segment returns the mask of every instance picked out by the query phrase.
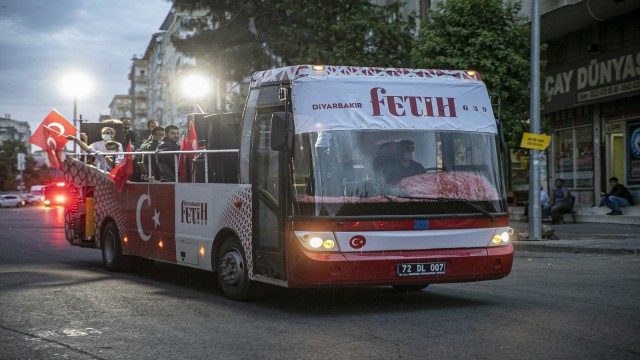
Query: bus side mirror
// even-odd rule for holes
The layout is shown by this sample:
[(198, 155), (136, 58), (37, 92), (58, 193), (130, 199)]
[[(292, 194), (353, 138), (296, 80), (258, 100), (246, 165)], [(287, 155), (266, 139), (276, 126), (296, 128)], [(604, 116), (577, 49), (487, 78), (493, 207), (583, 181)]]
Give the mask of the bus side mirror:
[(275, 112), (272, 114), (271, 131), (271, 149), (275, 151), (287, 151), (293, 148), (293, 136), (294, 132), (293, 125), (293, 117), (291, 113), (287, 112)]

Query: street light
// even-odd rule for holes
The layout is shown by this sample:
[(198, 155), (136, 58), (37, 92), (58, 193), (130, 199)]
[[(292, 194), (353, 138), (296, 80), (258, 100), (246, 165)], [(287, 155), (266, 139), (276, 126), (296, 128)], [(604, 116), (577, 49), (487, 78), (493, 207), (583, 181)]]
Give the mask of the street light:
[[(73, 97), (73, 124), (76, 129), (78, 129), (77, 123), (78, 119), (77, 112), (77, 100), (78, 96), (83, 96), (90, 92), (91, 88), (91, 82), (89, 78), (85, 75), (78, 72), (73, 72), (75, 73), (70, 73), (64, 76), (61, 83), (61, 87), (64, 92)], [(74, 141), (73, 148), (73, 152), (76, 153), (76, 144)], [(76, 133), (76, 137), (79, 137), (78, 133)]]
[(197, 100), (208, 93), (210, 85), (208, 80), (204, 77), (196, 74), (192, 74), (184, 78), (182, 82), (182, 92), (187, 96), (194, 99), (194, 112), (198, 112)]

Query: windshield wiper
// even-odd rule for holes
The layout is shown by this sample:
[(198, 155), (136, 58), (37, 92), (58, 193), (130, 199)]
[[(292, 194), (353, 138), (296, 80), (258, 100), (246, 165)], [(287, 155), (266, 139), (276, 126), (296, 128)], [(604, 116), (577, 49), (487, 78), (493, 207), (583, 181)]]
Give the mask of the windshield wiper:
[(427, 197), (405, 196), (397, 196), (400, 198), (414, 199), (423, 200), (429, 200), (445, 202), (461, 202), (466, 204), (470, 206), (487, 217), (493, 222), (497, 222), (497, 218), (489, 212), (483, 208), (475, 202), (471, 200), (462, 198), (456, 198), (434, 197)]

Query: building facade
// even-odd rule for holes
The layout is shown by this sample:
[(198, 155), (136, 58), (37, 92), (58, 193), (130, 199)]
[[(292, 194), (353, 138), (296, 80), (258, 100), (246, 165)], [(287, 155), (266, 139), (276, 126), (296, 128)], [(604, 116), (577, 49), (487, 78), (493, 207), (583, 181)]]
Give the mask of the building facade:
[(161, 125), (175, 124), (181, 125), (186, 123), (187, 114), (199, 111), (200, 107), (205, 112), (211, 111), (213, 102), (212, 93), (213, 87), (208, 88), (207, 95), (197, 98), (190, 97), (183, 88), (183, 81), (187, 76), (196, 73), (213, 83), (215, 79), (212, 75), (199, 68), (196, 60), (181, 53), (176, 49), (172, 42), (172, 37), (184, 38), (192, 33), (185, 25), (190, 19), (205, 15), (207, 11), (196, 11), (190, 12), (182, 11), (172, 8), (160, 27), (159, 32), (153, 35), (142, 58), (146, 63), (146, 118), (158, 120)]
[[(542, 56), (546, 63), (541, 86), (548, 96), (548, 101), (543, 105), (542, 112), (551, 129), (552, 142), (547, 154), (549, 176), (546, 180), (549, 187), (553, 187), (553, 179), (562, 178), (575, 196), (577, 205), (598, 205), (601, 193), (609, 191), (607, 179), (615, 176), (630, 189), (636, 199), (640, 199), (640, 1), (619, 0), (575, 1), (541, 1), (541, 41), (548, 45)], [(530, 10), (531, 2), (525, 1), (523, 10)]]
[(148, 107), (147, 90), (147, 59), (133, 56), (132, 61), (132, 66), (128, 77), (130, 81), (129, 95), (130, 101), (130, 115), (133, 128), (140, 128), (142, 123), (143, 128), (147, 121), (147, 111)]
[(25, 121), (19, 121), (11, 119), (9, 114), (4, 117), (0, 117), (0, 145), (9, 140), (17, 140), (25, 143), (27, 150), (30, 151), (30, 145), (28, 141), (31, 136), (31, 132), (29, 123)]
[[(160, 124), (164, 124), (164, 105), (162, 100), (163, 94), (163, 82), (162, 78), (163, 74), (163, 54), (161, 44), (165, 35), (165, 31), (155, 33), (152, 37), (145, 52), (144, 58), (147, 59), (147, 102), (148, 106), (147, 113), (148, 120), (157, 120)], [(140, 129), (144, 128), (141, 124)]]
[(109, 115), (111, 119), (119, 119), (123, 117), (127, 117), (131, 118), (131, 103), (130, 99), (131, 99), (129, 95), (115, 95), (112, 100), (109, 106), (110, 111)]

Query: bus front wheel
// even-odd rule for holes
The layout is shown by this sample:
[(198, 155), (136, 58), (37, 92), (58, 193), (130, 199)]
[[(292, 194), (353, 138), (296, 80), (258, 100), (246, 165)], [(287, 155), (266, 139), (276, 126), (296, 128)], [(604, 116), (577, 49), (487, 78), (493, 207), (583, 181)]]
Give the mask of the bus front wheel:
[(228, 237), (224, 239), (217, 256), (217, 275), (219, 283), (225, 295), (231, 299), (243, 301), (251, 300), (253, 298), (255, 285), (249, 278), (248, 273), (246, 257), (242, 246), (237, 238), (233, 237)]

